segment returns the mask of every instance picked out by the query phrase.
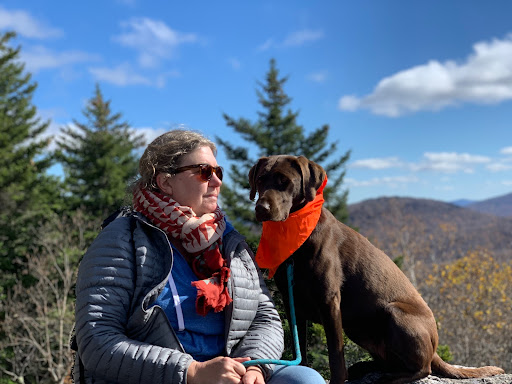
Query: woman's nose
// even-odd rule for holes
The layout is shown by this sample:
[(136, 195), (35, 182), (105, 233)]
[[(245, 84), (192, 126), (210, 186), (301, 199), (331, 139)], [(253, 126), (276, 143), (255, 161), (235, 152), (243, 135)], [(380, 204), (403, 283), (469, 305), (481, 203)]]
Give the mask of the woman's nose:
[(222, 185), (222, 181), (219, 178), (215, 172), (214, 172), (209, 182), (209, 186), (214, 187), (219, 187)]

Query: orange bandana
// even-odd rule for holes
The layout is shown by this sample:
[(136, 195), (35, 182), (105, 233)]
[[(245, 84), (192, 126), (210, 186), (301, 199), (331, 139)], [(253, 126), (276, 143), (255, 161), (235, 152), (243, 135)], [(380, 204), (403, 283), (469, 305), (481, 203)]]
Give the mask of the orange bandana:
[(311, 234), (319, 220), (322, 206), (324, 201), (323, 195), (323, 191), (327, 182), (327, 176), (319, 189), (318, 189), (314, 200), (308, 203), (301, 209), (290, 214), (287, 220), (278, 222), (270, 221), (263, 222), (263, 228), (261, 237), (256, 256), (256, 261), (261, 268), (269, 269), (269, 278), (273, 277), (278, 267), (300, 247)]

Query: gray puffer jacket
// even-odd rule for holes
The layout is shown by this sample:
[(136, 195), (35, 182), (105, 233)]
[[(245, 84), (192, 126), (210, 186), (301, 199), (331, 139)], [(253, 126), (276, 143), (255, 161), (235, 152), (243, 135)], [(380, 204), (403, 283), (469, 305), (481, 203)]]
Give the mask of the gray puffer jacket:
[[(119, 217), (109, 224), (98, 236), (89, 248), (80, 264), (76, 289), (76, 307), (75, 312), (77, 353), (74, 371), (75, 383), (167, 383), (186, 383), (187, 368), (193, 360), (192, 356), (184, 352), (164, 312), (159, 306), (150, 306), (160, 294), (166, 283), (172, 267), (172, 251), (167, 237), (161, 230), (150, 224), (144, 216), (138, 214), (128, 217)], [(226, 356), (279, 359), (283, 349), (283, 332), (280, 319), (251, 252), (241, 235), (233, 230), (224, 237), (223, 244), (225, 257), (232, 273), (228, 288), (233, 301), (226, 309)], [(262, 366), (266, 378), (271, 374), (272, 366)]]

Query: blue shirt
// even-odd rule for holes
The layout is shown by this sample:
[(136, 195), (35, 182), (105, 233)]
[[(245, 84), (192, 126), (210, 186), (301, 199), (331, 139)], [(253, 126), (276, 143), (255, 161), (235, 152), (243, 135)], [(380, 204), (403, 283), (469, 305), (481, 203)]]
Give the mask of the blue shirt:
[[(185, 351), (198, 361), (205, 361), (224, 354), (225, 346), (225, 317), (223, 311), (218, 313), (211, 311), (205, 316), (199, 315), (196, 311), (195, 305), (197, 294), (197, 289), (190, 283), (199, 279), (192, 270), (183, 256), (173, 247), (174, 260), (171, 274), (175, 284), (179, 298), (184, 320), (184, 329), (180, 330), (175, 302), (169, 280), (166, 284), (164, 289), (153, 305), (159, 305), (166, 314), (177, 336)], [(224, 235), (230, 232), (233, 228), (229, 222), (226, 222), (227, 226)]]

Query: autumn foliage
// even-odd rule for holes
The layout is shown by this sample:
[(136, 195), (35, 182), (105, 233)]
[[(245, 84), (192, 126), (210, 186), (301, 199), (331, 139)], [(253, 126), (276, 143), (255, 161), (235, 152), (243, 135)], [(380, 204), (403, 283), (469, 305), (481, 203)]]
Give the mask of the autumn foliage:
[(384, 250), (400, 267), (420, 292), (433, 311), (437, 321), (440, 344), (448, 347), (453, 358), (451, 363), (472, 366), (493, 364), (500, 366), (508, 372), (512, 372), (512, 271), (512, 222), (510, 218), (486, 215), (446, 203), (427, 200), (404, 198), (379, 198), (354, 205), (349, 208), (351, 224), (378, 247)]
[(430, 268), (422, 268), (419, 290), (433, 311), (438, 324), (440, 342), (449, 346), (456, 364), (473, 366), (491, 364), (500, 366), (508, 372), (512, 371), (512, 305), (512, 262), (497, 262), (487, 251), (470, 251), (463, 257), (449, 264), (435, 264)]

